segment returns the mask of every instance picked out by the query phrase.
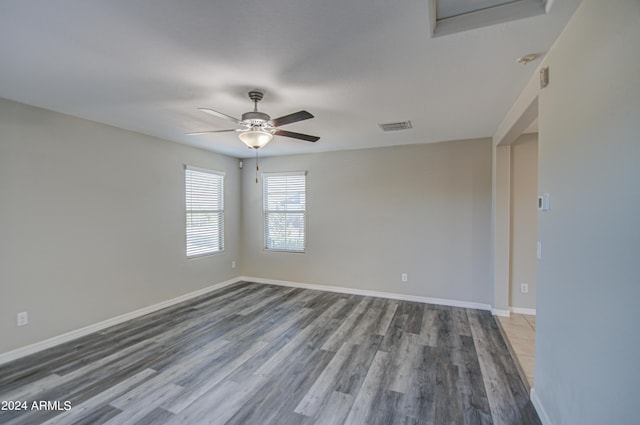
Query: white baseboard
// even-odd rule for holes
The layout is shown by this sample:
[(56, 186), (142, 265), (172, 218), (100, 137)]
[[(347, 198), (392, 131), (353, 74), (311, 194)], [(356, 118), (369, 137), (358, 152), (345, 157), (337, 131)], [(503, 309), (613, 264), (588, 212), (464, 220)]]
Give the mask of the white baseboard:
[(494, 316), (509, 317), (510, 317), (510, 310), (492, 309), (491, 311)]
[(0, 354), (0, 365), (73, 340), (107, 328), (114, 325), (139, 317), (188, 300), (241, 281), (240, 277), (229, 280), (186, 294), (149, 306), (127, 313), (84, 327), (32, 344), (10, 351)]
[(251, 282), (309, 289), (332, 292), (375, 297), (414, 302), (434, 304), (457, 307), (486, 310), (491, 310), (491, 306), (487, 304), (469, 302), (446, 299), (434, 298), (411, 295), (377, 291), (365, 290), (352, 288), (324, 285), (311, 284), (298, 282), (285, 281), (243, 276), (240, 280)]
[(542, 425), (553, 425), (553, 423), (550, 419), (543, 406), (535, 390), (535, 387), (532, 387), (530, 393), (530, 398), (535, 409), (540, 419)]
[(510, 311), (513, 313), (519, 314), (530, 315), (536, 315), (536, 309), (527, 308), (511, 307), (510, 306)]

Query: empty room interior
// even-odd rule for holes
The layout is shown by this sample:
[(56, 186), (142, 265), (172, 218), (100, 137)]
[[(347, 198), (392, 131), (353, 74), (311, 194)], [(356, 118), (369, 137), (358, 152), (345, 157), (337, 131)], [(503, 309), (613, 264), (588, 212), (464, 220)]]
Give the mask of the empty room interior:
[(427, 0), (398, 2), (344, 1), (86, 1), (4, 0), (0, 2), (0, 424), (128, 424), (357, 425), (430, 424), (563, 425), (638, 424), (636, 384), (640, 378), (640, 186), (640, 1), (634, 0)]

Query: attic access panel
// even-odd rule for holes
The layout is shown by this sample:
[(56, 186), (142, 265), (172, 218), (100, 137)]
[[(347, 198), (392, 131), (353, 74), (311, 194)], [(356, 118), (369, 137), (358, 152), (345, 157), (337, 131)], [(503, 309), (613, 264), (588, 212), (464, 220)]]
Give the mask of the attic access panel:
[(546, 7), (548, 0), (429, 0), (431, 21), (433, 36), (435, 37), (483, 27), (505, 22), (526, 18), (546, 13)]

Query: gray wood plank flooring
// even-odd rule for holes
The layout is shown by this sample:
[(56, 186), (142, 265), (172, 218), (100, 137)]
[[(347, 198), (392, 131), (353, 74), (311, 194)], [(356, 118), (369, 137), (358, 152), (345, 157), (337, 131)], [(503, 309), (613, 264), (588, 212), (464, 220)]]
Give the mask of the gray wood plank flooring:
[[(0, 410), (0, 423), (14, 425), (45, 424), (97, 424), (120, 425), (167, 424), (272, 425), (383, 425), (454, 424), (537, 425), (541, 424), (492, 315), (483, 311), (243, 282), (0, 366), (0, 401), (27, 402), (27, 410)], [(71, 408), (32, 409), (33, 401), (71, 402)]]

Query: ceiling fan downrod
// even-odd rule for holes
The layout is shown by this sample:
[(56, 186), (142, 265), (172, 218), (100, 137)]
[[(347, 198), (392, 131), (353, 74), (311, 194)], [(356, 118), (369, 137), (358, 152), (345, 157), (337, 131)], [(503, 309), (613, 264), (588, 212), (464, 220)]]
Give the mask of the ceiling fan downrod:
[(257, 103), (261, 101), (262, 100), (264, 95), (262, 92), (258, 91), (250, 91), (248, 94), (250, 99), (254, 102), (254, 112), (257, 112)]

